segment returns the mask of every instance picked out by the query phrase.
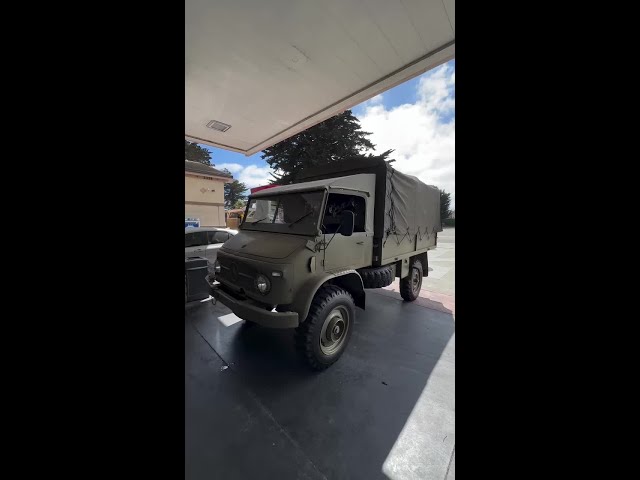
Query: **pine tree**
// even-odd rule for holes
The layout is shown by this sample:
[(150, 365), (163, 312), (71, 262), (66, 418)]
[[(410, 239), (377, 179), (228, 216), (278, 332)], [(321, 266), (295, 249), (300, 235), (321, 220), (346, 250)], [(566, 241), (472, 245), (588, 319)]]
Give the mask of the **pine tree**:
[(304, 169), (308, 167), (323, 165), (334, 162), (341, 162), (359, 158), (376, 158), (385, 159), (394, 151), (389, 150), (379, 155), (368, 154), (362, 153), (375, 147), (368, 138), (370, 133), (362, 130), (359, 121), (350, 110), (346, 111), (326, 120), (263, 151), (262, 159), (266, 161), (276, 173), (272, 182), (278, 184), (287, 184), (295, 182), (297, 175)]
[(441, 222), (449, 218), (451, 214), (451, 210), (449, 209), (451, 200), (451, 194), (447, 193), (443, 190), (440, 190), (440, 218)]
[(196, 143), (192, 143), (185, 140), (185, 159), (196, 162), (211, 166), (211, 155), (210, 151), (202, 147)]
[[(225, 208), (229, 209), (240, 208), (244, 203), (247, 197), (246, 192), (248, 189), (245, 184), (236, 180), (224, 184), (224, 198)], [(229, 170), (223, 169), (222, 171), (230, 175), (232, 174)]]

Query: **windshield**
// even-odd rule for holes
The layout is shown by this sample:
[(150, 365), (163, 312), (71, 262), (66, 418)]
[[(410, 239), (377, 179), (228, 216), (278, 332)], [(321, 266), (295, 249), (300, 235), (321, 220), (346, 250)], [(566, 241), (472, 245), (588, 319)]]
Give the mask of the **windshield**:
[(319, 217), (325, 191), (311, 191), (281, 194), (250, 199), (245, 220), (242, 224), (242, 229), (310, 235), (317, 235)]

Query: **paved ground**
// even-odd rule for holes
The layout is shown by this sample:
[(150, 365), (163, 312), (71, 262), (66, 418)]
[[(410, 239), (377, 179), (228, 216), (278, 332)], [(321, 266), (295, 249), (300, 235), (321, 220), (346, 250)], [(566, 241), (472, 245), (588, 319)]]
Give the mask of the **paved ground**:
[(447, 229), (439, 237), (438, 249), (430, 254), (430, 266), (439, 278), (425, 279), (421, 299), (412, 303), (405, 303), (393, 289), (367, 291), (367, 311), (358, 310), (353, 336), (346, 352), (334, 366), (322, 373), (311, 373), (299, 360), (294, 350), (291, 331), (244, 326), (244, 321), (237, 322), (226, 307), (205, 302), (188, 306), (185, 315), (185, 475), (188, 480), (217, 478), (348, 479), (454, 479), (455, 473), (455, 366), (454, 229)]
[[(438, 244), (436, 249), (429, 252), (428, 277), (423, 279), (422, 290), (419, 298), (415, 302), (426, 307), (451, 313), (455, 315), (455, 228), (447, 228), (438, 235)], [(399, 291), (399, 278), (394, 283), (375, 293), (384, 294), (396, 299)]]
[(438, 234), (438, 241), (437, 248), (429, 253), (429, 276), (424, 280), (422, 288), (431, 291), (453, 296), (455, 295), (455, 228), (447, 228)]

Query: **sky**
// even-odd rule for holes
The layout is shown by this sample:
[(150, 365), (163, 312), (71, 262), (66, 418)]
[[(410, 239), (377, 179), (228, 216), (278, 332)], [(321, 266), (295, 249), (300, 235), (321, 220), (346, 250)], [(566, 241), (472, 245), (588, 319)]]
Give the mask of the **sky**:
[[(371, 133), (369, 138), (375, 146), (374, 152), (381, 153), (389, 149), (395, 150), (389, 157), (397, 160), (391, 165), (401, 172), (415, 176), (427, 184), (436, 186), (451, 194), (451, 208), (455, 210), (455, 59), (424, 74), (399, 85), (352, 108), (353, 114), (360, 120), (363, 130)], [(227, 168), (240, 181), (246, 184), (249, 188), (266, 184), (271, 180), (271, 170), (266, 162), (261, 159), (262, 152), (247, 157), (242, 154), (208, 146), (201, 145), (212, 152), (212, 162), (218, 169)]]

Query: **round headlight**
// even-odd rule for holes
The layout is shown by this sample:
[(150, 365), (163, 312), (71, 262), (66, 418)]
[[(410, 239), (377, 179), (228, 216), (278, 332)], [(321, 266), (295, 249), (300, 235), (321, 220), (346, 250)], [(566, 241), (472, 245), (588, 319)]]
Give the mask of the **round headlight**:
[(269, 279), (265, 276), (261, 274), (259, 274), (256, 278), (255, 283), (257, 290), (262, 294), (267, 294), (270, 289), (270, 284)]

